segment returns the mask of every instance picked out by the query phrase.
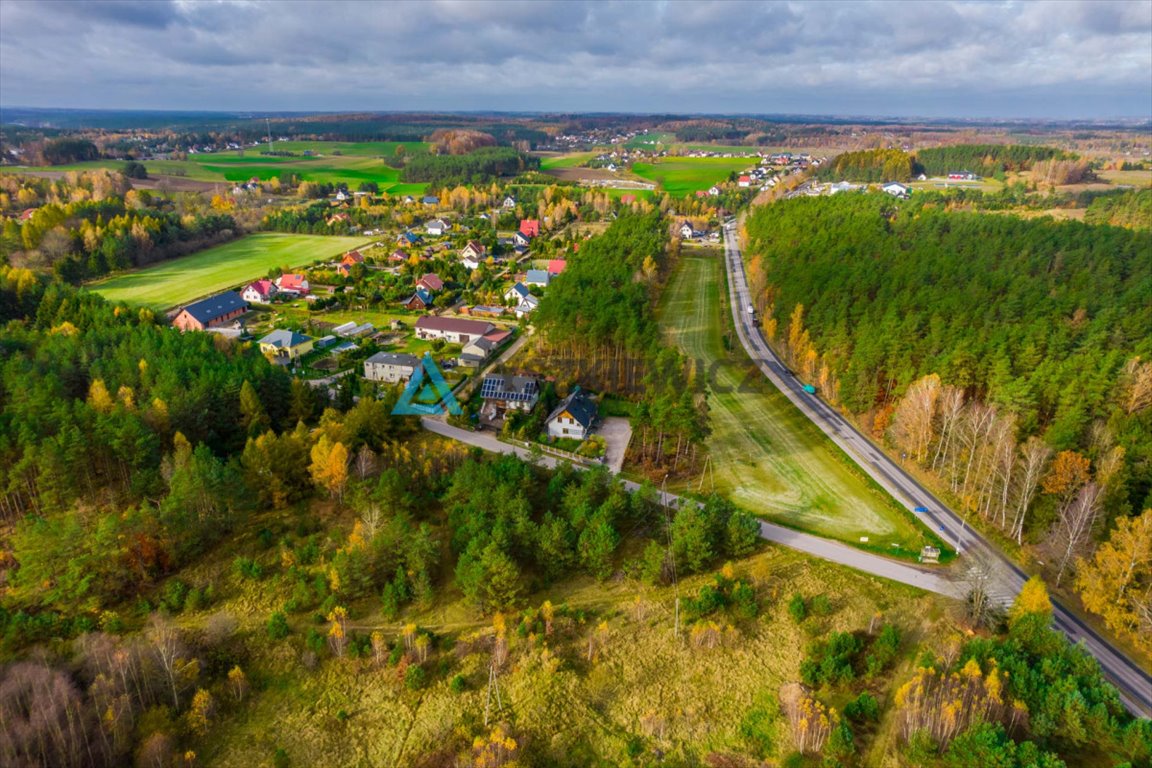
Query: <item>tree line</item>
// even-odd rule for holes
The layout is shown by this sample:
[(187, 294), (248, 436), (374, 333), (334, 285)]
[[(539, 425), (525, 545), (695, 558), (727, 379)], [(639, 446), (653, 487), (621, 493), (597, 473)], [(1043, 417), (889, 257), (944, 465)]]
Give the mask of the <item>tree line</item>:
[(1002, 178), (1006, 172), (1032, 170), (1043, 166), (1044, 172), (1039, 179), (1061, 183), (1072, 183), (1069, 179), (1075, 169), (1077, 158), (1053, 147), (1026, 145), (965, 144), (923, 149), (910, 153), (900, 149), (871, 149), (842, 153), (815, 170), (815, 177), (822, 180), (845, 180), (869, 183), (889, 181), (907, 181), (917, 175), (943, 176), (951, 172), (969, 171), (981, 176)]
[(418, 183), (423, 182), (439, 185), (474, 184), (485, 184), (501, 176), (511, 176), (539, 167), (539, 159), (525, 154), (511, 147), (483, 147), (464, 155), (444, 154), (418, 154), (408, 158), (401, 172), (401, 180), (406, 183)]

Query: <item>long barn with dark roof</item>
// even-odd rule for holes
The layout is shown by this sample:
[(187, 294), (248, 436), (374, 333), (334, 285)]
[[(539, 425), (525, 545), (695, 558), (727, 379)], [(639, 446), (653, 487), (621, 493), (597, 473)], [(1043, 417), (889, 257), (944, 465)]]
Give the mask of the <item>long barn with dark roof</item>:
[(201, 330), (226, 324), (247, 312), (248, 304), (240, 295), (233, 291), (227, 291), (193, 303), (182, 308), (176, 315), (172, 322), (173, 326), (183, 331)]

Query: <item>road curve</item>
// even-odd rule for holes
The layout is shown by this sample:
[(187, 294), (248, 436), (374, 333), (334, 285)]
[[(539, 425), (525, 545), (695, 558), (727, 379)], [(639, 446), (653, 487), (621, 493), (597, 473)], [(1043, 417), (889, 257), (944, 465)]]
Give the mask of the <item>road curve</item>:
[[(736, 241), (735, 222), (723, 227), (725, 260), (734, 326), (747, 353), (764, 375), (810, 420), (895, 499), (912, 511), (921, 506), (930, 510), (921, 516), (934, 531), (961, 552), (970, 567), (986, 570), (990, 578), (992, 598), (1004, 605), (1018, 594), (1028, 576), (1011, 560), (920, 484), (866, 438), (838, 412), (814, 394), (807, 393), (767, 344), (748, 309), (752, 303), (741, 252)], [(1104, 673), (1117, 687), (1126, 706), (1135, 714), (1146, 717), (1152, 716), (1152, 676), (1054, 599), (1054, 627), (1067, 635), (1072, 642), (1079, 642), (1097, 659)]]

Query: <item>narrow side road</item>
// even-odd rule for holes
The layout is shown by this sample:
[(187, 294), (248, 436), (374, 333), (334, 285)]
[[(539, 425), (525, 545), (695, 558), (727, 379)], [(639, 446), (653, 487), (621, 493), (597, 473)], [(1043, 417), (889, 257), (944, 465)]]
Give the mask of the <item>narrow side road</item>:
[[(895, 499), (911, 511), (925, 506), (929, 511), (921, 516), (941, 537), (953, 544), (968, 568), (986, 572), (990, 581), (992, 598), (1005, 605), (1018, 594), (1028, 575), (958, 515), (927, 490), (866, 438), (838, 412), (814, 394), (807, 392), (769, 347), (749, 309), (753, 305), (741, 253), (736, 240), (736, 223), (724, 226), (725, 259), (733, 320), (742, 345), (761, 372), (810, 420)], [(1082, 643), (1100, 664), (1106, 676), (1116, 685), (1126, 706), (1136, 715), (1152, 717), (1152, 677), (1125, 654), (1060, 604), (1054, 600), (1054, 625), (1074, 642)]]

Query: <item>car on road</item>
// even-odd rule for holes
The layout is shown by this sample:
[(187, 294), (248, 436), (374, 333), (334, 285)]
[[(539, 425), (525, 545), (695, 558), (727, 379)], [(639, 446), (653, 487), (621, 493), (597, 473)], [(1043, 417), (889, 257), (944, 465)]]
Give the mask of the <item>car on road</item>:
[(921, 506), (916, 506), (913, 511), (917, 513), (927, 513), (930, 511), (927, 507)]
[(802, 389), (805, 393), (810, 394), (816, 394), (816, 387), (812, 385), (803, 385)]

